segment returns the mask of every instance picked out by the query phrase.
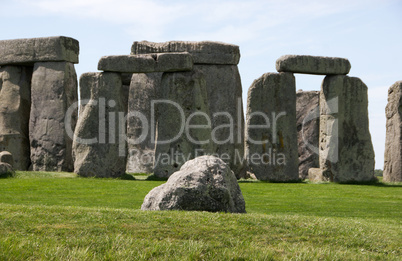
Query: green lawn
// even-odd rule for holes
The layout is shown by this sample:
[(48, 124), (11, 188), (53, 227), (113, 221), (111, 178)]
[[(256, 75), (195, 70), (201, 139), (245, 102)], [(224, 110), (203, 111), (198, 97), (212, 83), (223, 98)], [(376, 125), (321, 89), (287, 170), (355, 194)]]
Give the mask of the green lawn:
[[(15, 178), (0, 179), (0, 260), (153, 260), (333, 260), (402, 260), (402, 184), (353, 185), (296, 183), (290, 184), (255, 182), (239, 182), (246, 201), (247, 214), (236, 214), (168, 211), (164, 212), (151, 212), (139, 210), (145, 195), (154, 187), (164, 182), (158, 181), (79, 178), (70, 173), (46, 173), (18, 172)], [(143, 180), (144, 175), (135, 177)]]

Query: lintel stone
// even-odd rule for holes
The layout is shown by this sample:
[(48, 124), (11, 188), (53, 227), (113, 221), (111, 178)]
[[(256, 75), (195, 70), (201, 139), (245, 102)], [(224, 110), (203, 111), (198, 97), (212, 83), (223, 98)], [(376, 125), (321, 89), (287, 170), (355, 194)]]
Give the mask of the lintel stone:
[(215, 64), (238, 65), (240, 58), (240, 53), (239, 46), (220, 42), (206, 41), (195, 42), (189, 41), (172, 41), (160, 43), (146, 41), (136, 42), (133, 43), (131, 50), (131, 54), (163, 53), (178, 52), (188, 52), (193, 56), (194, 64)]
[(163, 72), (190, 71), (193, 67), (193, 61), (192, 57), (189, 53), (185, 52), (186, 53), (167, 53), (132, 55), (123, 55), (105, 56), (101, 58), (98, 64), (98, 70), (113, 72), (132, 73), (140, 73)]
[(279, 58), (276, 62), (276, 68), (278, 72), (283, 72), (302, 73), (306, 74), (329, 75), (344, 75), (348, 74), (351, 68), (351, 65), (348, 59), (344, 58), (332, 57), (317, 56), (303, 55), (284, 55)]
[(79, 47), (79, 42), (72, 38), (61, 36), (57, 36), (55, 37), (32, 38), (24, 39), (4, 40), (0, 41), (0, 65), (10, 65), (15, 64), (32, 65), (36, 62), (64, 61), (74, 63), (78, 63)]

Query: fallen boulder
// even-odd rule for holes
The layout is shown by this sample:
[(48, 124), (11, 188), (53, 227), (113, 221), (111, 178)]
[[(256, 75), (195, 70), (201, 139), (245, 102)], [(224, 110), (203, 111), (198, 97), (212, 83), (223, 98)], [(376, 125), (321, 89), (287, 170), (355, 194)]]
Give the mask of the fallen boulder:
[(241, 213), (245, 213), (245, 202), (235, 176), (226, 163), (217, 157), (211, 156), (201, 156), (187, 162), (182, 166), (180, 170), (172, 174), (166, 183), (151, 190), (145, 198), (141, 208), (143, 210), (177, 210), (200, 211)]

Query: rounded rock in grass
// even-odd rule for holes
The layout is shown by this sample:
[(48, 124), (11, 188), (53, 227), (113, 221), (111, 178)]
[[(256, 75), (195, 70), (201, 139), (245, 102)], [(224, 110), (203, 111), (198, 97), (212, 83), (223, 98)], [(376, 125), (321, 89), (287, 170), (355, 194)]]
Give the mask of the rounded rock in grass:
[(201, 156), (187, 162), (176, 172), (172, 174), (166, 183), (151, 190), (145, 198), (141, 208), (143, 210), (179, 210), (198, 211), (221, 212), (245, 213), (245, 202), (236, 178), (233, 172), (227, 164), (219, 158), (212, 156)]
[(15, 173), (14, 170), (10, 164), (6, 163), (0, 162), (0, 178), (5, 178), (9, 177), (14, 176)]

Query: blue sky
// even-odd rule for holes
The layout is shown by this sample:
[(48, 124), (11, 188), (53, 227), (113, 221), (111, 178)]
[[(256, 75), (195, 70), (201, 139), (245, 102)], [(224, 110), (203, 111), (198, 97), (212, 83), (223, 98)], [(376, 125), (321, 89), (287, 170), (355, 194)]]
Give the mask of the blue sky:
[[(246, 99), (247, 91), (253, 80), (268, 72), (275, 72), (275, 60), (285, 54), (304, 54), (343, 57), (348, 58), (352, 65), (349, 75), (361, 78), (369, 88), (369, 104), (370, 128), (376, 155), (376, 168), (383, 168), (383, 160), (385, 136), (385, 108), (387, 101), (387, 90), (395, 82), (402, 79), (402, 0), (335, 1), (317, 0), (293, 1), (288, 0), (280, 1), (263, 0), (247, 1), (218, 1), (214, 0), (196, 1), (173, 0), (169, 1), (151, 0), (71, 0), (67, 1), (49, 0), (19, 0), (9, 1), (1, 0), (2, 29), (0, 35), (0, 39), (8, 39), (53, 36), (62, 35), (76, 38), (80, 43), (80, 62), (76, 67), (78, 76), (85, 72), (96, 71), (99, 58), (104, 55), (129, 54), (132, 42), (140, 40), (158, 41), (179, 40), (189, 40), (193, 41), (206, 40), (221, 41), (240, 45), (241, 57), (239, 67), (242, 79), (244, 102)], [(323, 76), (316, 76), (296, 74), (297, 89), (310, 90), (319, 90)]]

